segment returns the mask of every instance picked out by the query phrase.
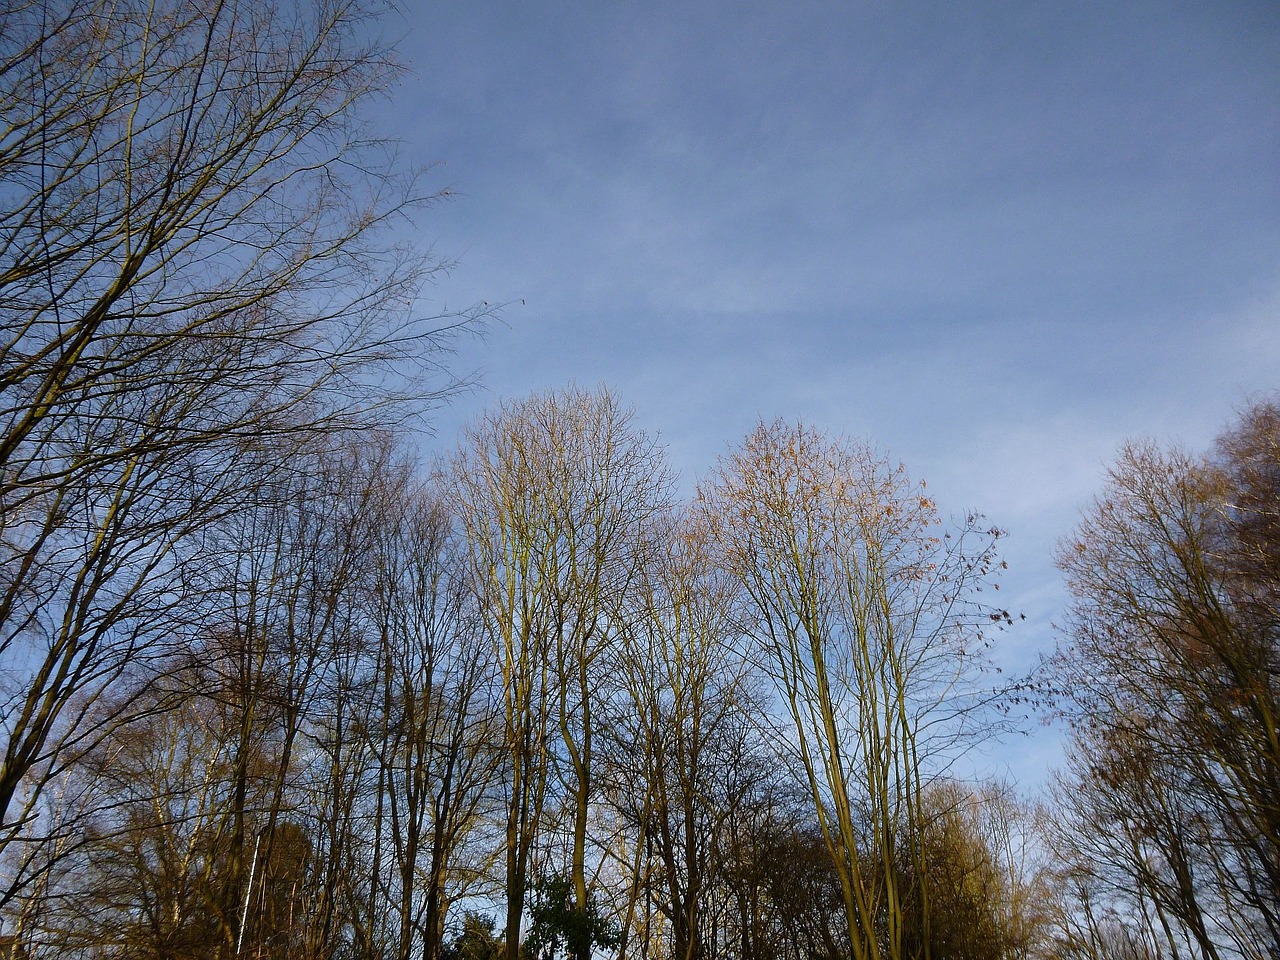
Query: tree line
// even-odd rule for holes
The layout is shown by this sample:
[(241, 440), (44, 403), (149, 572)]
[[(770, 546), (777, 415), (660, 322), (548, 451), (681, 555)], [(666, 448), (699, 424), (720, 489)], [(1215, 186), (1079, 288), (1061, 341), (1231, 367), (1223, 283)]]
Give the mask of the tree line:
[[(681, 958), (1265, 958), (1280, 950), (1280, 754), (1276, 718), (1280, 406), (1266, 399), (1249, 408), (1206, 456), (1131, 445), (1059, 556), (1074, 599), (1060, 648), (1032, 678), (1005, 679), (993, 662), (1011, 613), (997, 604), (1002, 530), (975, 515), (950, 517), (903, 467), (872, 446), (785, 421), (758, 424), (681, 500), (662, 449), (610, 392), (566, 389), (499, 404), (465, 431), (451, 456), (420, 466), (405, 419), (448, 394), (448, 347), (486, 314), (429, 315), (419, 292), (442, 265), (389, 244), (387, 227), (435, 198), (360, 121), (396, 69), (361, 3), (85, 3), (20, 3), (0, 9), (0, 892), (0, 956), (19, 958)], [(1043, 798), (954, 775), (967, 752), (1009, 732), (1030, 700), (1071, 723), (1070, 764)]]
[(659, 448), (610, 393), (566, 390), (503, 404), (472, 426), (451, 458), (424, 475), (384, 432), (319, 436), (200, 534), (202, 582), (153, 616), (174, 639), (121, 660), (111, 644), (80, 651), (92, 674), (51, 725), (58, 736), (14, 792), (24, 803), (4, 837), (4, 943), (12, 956), (210, 957), (625, 956), (701, 958), (1265, 956), (1274, 940), (1274, 608), (1274, 489), (1280, 408), (1257, 405), (1205, 460), (1133, 447), (1061, 557), (1076, 598), (1070, 635), (1042, 676), (1075, 729), (1070, 767), (1037, 804), (1005, 785), (964, 783), (949, 774), (967, 749), (1003, 731), (1025, 684), (1000, 684), (988, 651), (1010, 614), (978, 596), (998, 580), (997, 531), (974, 517), (946, 521), (923, 486), (871, 448), (784, 422), (760, 425), (681, 503)]

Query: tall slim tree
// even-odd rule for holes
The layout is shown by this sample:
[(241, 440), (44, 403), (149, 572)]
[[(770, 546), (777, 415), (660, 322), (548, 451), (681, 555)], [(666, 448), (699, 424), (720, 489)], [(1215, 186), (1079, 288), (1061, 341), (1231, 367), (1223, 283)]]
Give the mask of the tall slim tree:
[(1000, 533), (971, 516), (955, 526), (945, 523), (922, 485), (868, 447), (828, 438), (807, 425), (761, 424), (724, 460), (699, 494), (729, 567), (745, 593), (743, 624), (755, 644), (755, 661), (774, 681), (810, 791), (824, 839), (839, 876), (844, 903), (846, 948), (856, 960), (907, 957), (907, 899), (894, 867), (904, 856), (914, 862), (919, 882), (914, 906), (926, 931), (929, 921), (927, 849), (918, 842), (924, 785), (974, 732), (993, 693), (982, 678), (985, 631), (1009, 615), (981, 604), (976, 594), (1000, 566), (993, 547)]
[(571, 391), (536, 396), (497, 409), (470, 431), (455, 462), (453, 485), (471, 553), (471, 563), (502, 673), (510, 785), (506, 825), (507, 951), (516, 959), (531, 860), (541, 824), (549, 777), (560, 776), (569, 822), (568, 871), (577, 910), (588, 910), (587, 850), (590, 809), (600, 790), (595, 782), (597, 719), (626, 597), (642, 583), (651, 523), (664, 511), (669, 479), (654, 441), (632, 424), (632, 416), (609, 393)]
[(450, 900), (465, 894), (486, 863), (463, 863), (464, 849), (492, 808), (503, 751), (494, 701), (496, 672), (482, 628), (476, 594), (469, 589), (459, 533), (437, 487), (400, 469), (391, 478), (370, 521), (376, 526), (370, 618), (377, 638), (379, 703), (368, 731), (369, 747), (379, 760), (375, 792), (378, 821), (373, 858), (376, 871), (386, 864), (392, 875), (372, 884), (382, 909), (396, 920), (394, 955), (402, 960), (417, 957), (434, 960), (441, 952)]
[[(642, 897), (646, 918), (655, 909), (668, 933), (670, 955), (678, 960), (701, 960), (706, 957), (709, 905), (728, 861), (728, 824), (749, 801), (764, 774), (764, 753), (752, 715), (764, 708), (738, 650), (734, 616), (737, 587), (730, 574), (717, 564), (706, 526), (696, 515), (675, 516), (664, 530), (637, 604), (627, 618), (621, 671), (627, 693), (617, 704), (610, 748), (616, 807), (631, 829), (636, 857), (630, 865), (632, 898)], [(650, 946), (658, 939), (652, 919), (644, 929)], [(635, 899), (627, 912), (634, 918)]]

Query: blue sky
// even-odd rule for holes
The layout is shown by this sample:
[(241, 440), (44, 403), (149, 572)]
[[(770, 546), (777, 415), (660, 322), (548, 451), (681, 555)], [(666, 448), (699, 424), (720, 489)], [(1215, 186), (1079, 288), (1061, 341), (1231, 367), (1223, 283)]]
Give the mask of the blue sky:
[[(926, 479), (945, 510), (979, 510), (1010, 532), (1004, 602), (1029, 618), (1007, 637), (1013, 666), (1051, 647), (1066, 597), (1050, 556), (1102, 482), (1106, 464), (1125, 437), (1148, 436), (1201, 449), (1249, 398), (1280, 387), (1280, 4), (1258, 3), (560, 3), (478, 0), (416, 9), (390, 24), (410, 72), (386, 110), (411, 159), (436, 164), (431, 181), (458, 194), (420, 219), (414, 239), (458, 265), (428, 293), (437, 308), (504, 302), (503, 323), (456, 358), (459, 370), (481, 372), (482, 386), (440, 413), (426, 453), (453, 447), (461, 425), (497, 399), (570, 384), (609, 384), (666, 446), (686, 489), (760, 418), (799, 417), (832, 432), (870, 439)], [(1051, 734), (1005, 746), (991, 761), (1024, 780), (1054, 752)]]

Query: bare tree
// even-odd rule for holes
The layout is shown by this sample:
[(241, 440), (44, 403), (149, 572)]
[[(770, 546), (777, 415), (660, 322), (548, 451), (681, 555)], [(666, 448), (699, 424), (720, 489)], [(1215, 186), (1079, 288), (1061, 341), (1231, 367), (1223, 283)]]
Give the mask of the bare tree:
[(573, 391), (538, 396), (499, 408), (471, 430), (455, 462), (453, 484), (471, 553), (471, 562), (502, 672), (510, 785), (506, 827), (507, 949), (515, 960), (533, 845), (541, 824), (549, 775), (562, 772), (569, 826), (568, 869), (577, 910), (588, 909), (587, 863), (589, 809), (600, 789), (595, 781), (597, 711), (609, 673), (603, 670), (613, 652), (626, 596), (642, 582), (651, 521), (664, 510), (669, 481), (658, 450), (611, 395)]
[(915, 862), (919, 884), (915, 907), (927, 931), (929, 920), (927, 851), (918, 842), (924, 785), (987, 720), (982, 711), (996, 695), (981, 681), (986, 629), (1009, 615), (980, 604), (976, 595), (999, 565), (993, 548), (1000, 531), (983, 527), (975, 516), (949, 528), (922, 487), (869, 448), (827, 438), (804, 425), (759, 425), (736, 452), (724, 459), (699, 495), (729, 565), (746, 595), (744, 628), (754, 639), (757, 663), (774, 681), (817, 812), (822, 834), (839, 876), (845, 908), (847, 949), (856, 959), (905, 956), (906, 898), (894, 868), (904, 855)]
[(1140, 919), (1136, 935), (1175, 956), (1264, 957), (1280, 951), (1280, 867), (1280, 622), (1275, 601), (1280, 594), (1276, 517), (1280, 483), (1280, 412), (1274, 403), (1259, 403), (1222, 439), (1216, 456), (1200, 458), (1139, 443), (1124, 448), (1107, 485), (1059, 556), (1074, 597), (1069, 642), (1062, 645), (1055, 660), (1066, 712), (1076, 725), (1073, 767), (1060, 793), (1063, 852), (1092, 889), (1094, 905)]
[(465, 849), (492, 807), (503, 753), (494, 701), (495, 673), (474, 592), (470, 590), (454, 520), (434, 484), (417, 481), (412, 473), (400, 471), (386, 490), (374, 521), (378, 528), (371, 615), (378, 639), (380, 703), (368, 734), (379, 761), (376, 790), (379, 831), (373, 860), (391, 865), (378, 900), (399, 923), (395, 932), (396, 956), (437, 958), (442, 948), (447, 911), (451, 900), (464, 896), (487, 872), (487, 849), (464, 864)]
[[(450, 333), (471, 319), (416, 317), (416, 290), (434, 266), (415, 255), (379, 244), (382, 228), (428, 199), (413, 176), (395, 173), (393, 150), (363, 132), (356, 114), (395, 70), (382, 45), (368, 37), (363, 5), (342, 0), (269, 7), (240, 0), (60, 3), (35, 0), (0, 8), (0, 474), (0, 654), (7, 668), (0, 695), (0, 847), (37, 835), (41, 791), (63, 765), (131, 711), (124, 701), (106, 725), (92, 707), (100, 691), (143, 657), (163, 656), (189, 634), (181, 612), (197, 608), (208, 553), (202, 535), (209, 524), (238, 505), (264, 474), (288, 466), (294, 446), (315, 433), (371, 423), (387, 413), (387, 373), (403, 362), (434, 370)], [(12, 896), (30, 877), (7, 877), (0, 901)]]
[(645, 586), (628, 618), (620, 667), (627, 695), (619, 702), (610, 745), (613, 802), (632, 831), (633, 860), (626, 864), (630, 891), (625, 929), (629, 935), (636, 924), (637, 898), (644, 897), (639, 932), (645, 955), (654, 955), (659, 940), (668, 942), (670, 956), (682, 960), (702, 960), (707, 954), (708, 914), (729, 855), (728, 823), (740, 814), (764, 776), (764, 753), (752, 714), (764, 709), (737, 648), (734, 614), (738, 588), (730, 575), (718, 565), (705, 526), (695, 514), (674, 517), (658, 543)]
[(464, 848), (480, 824), (501, 750), (488, 702), (492, 670), (446, 512), (389, 443), (375, 434), (365, 443), (315, 441), (308, 460), (258, 485), (255, 498), (215, 527), (221, 541), (217, 590), (203, 597), (205, 630), (192, 650), (159, 676), (154, 662), (136, 665), (146, 684), (144, 695), (116, 692), (147, 714), (105, 733), (55, 784), (88, 784), (97, 800), (60, 834), (85, 836), (56, 872), (53, 894), (26, 891), (28, 940), (59, 956), (77, 948), (105, 955), (164, 955), (178, 949), (209, 957), (382, 956), (439, 952), (448, 903), (486, 870), (484, 845), (464, 864)]

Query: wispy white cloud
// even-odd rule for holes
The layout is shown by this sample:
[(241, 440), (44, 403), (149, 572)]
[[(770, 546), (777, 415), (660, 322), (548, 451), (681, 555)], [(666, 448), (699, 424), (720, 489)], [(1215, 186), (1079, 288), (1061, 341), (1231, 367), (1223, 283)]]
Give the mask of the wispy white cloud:
[(1140, 433), (1202, 449), (1249, 395), (1280, 387), (1280, 132), (1279, 11), (1264, 4), (1171, 9), (1161, 3), (936, 5), (796, 3), (521, 4), (482, 0), (411, 22), (402, 53), (417, 73), (391, 107), (415, 154), (447, 162), (435, 175), (463, 194), (424, 222), (422, 240), (459, 256), (462, 265), (432, 293), (444, 301), (511, 301), (503, 326), (459, 363), (487, 369), (486, 388), (439, 415), (439, 446), (451, 445), (459, 424), (495, 398), (574, 382), (612, 384), (667, 445), (687, 487), (758, 418), (802, 416), (823, 427), (873, 439), (931, 482), (945, 508), (981, 510), (1011, 533), (1005, 603), (1028, 614), (1009, 657), (1022, 664), (1049, 645), (1066, 596), (1052, 564), (1053, 545), (1070, 531), (1122, 439)]

